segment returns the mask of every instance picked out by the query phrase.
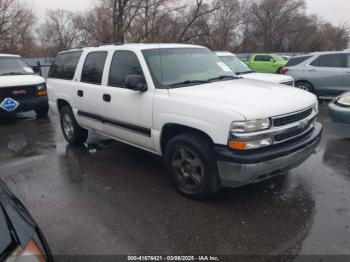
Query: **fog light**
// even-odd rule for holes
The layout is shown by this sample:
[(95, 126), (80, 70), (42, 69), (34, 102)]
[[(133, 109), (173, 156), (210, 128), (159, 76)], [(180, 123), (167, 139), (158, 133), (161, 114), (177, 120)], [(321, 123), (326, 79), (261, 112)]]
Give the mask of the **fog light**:
[(267, 139), (263, 139), (261, 140), (244, 142), (240, 141), (232, 141), (234, 140), (229, 141), (229, 146), (231, 149), (240, 150), (248, 150), (266, 147), (269, 146), (271, 146), (273, 143), (272, 137)]

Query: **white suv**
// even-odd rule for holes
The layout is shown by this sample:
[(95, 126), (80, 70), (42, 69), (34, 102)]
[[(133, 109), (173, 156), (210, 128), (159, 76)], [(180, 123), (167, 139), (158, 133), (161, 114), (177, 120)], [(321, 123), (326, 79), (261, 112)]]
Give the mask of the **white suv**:
[(71, 145), (80, 145), (86, 141), (89, 129), (136, 147), (143, 149), (163, 157), (171, 179), (178, 190), (187, 196), (196, 199), (209, 198), (222, 187), (237, 187), (264, 180), (276, 175), (278, 171), (291, 169), (304, 162), (315, 150), (321, 138), (322, 126), (315, 121), (319, 111), (316, 96), (302, 90), (254, 80), (239, 79), (214, 53), (203, 47), (190, 45), (166, 44), (127, 44), (93, 47), (66, 51), (58, 54), (50, 70), (48, 81), (49, 102), (51, 110), (59, 115), (64, 136)]

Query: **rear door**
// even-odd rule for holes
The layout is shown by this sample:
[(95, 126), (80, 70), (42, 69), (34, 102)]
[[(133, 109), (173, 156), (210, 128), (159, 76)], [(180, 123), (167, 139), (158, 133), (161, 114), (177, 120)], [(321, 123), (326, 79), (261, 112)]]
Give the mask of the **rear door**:
[[(107, 64), (111, 66), (105, 70), (109, 73), (108, 77), (104, 80), (102, 99), (103, 106), (100, 109), (100, 114), (104, 120), (102, 126), (102, 132), (106, 134), (129, 144), (153, 151), (154, 147), (152, 136), (152, 123), (153, 109), (154, 89), (152, 84), (148, 83), (148, 91), (144, 92), (136, 91), (128, 89), (125, 84), (125, 79), (127, 75), (145, 75), (148, 71), (147, 66), (141, 54), (137, 55), (134, 51), (124, 50), (119, 50), (111, 53)], [(148, 79), (150, 78), (148, 73)]]
[(346, 90), (345, 85), (345, 81), (344, 77), (346, 64), (346, 54), (327, 54), (318, 56), (315, 60), (305, 67), (305, 78), (310, 81), (313, 85), (316, 93), (320, 96), (329, 96), (333, 97), (338, 95)]
[(76, 90), (75, 95), (74, 93), (77, 108), (77, 112), (79, 123), (83, 126), (97, 131), (101, 131), (102, 122), (100, 116), (100, 110), (103, 105), (102, 96), (103, 91), (101, 87), (103, 76), (104, 69), (108, 53), (107, 51), (96, 51), (86, 54), (84, 62), (81, 66), (80, 75), (77, 79), (81, 80), (76, 82)]

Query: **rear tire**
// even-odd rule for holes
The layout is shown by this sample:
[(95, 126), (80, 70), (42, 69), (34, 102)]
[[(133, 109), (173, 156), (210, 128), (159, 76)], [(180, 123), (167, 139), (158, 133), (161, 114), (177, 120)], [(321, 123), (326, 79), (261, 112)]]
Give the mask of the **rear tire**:
[(88, 137), (88, 130), (85, 129), (79, 126), (75, 118), (71, 108), (70, 106), (65, 106), (61, 109), (60, 114), (60, 118), (61, 128), (64, 136), (67, 142), (71, 145), (75, 146), (79, 146), (85, 143)]
[(314, 93), (314, 89), (312, 85), (310, 83), (303, 81), (298, 81), (300, 82), (296, 82), (296, 84), (295, 84), (297, 88), (298, 88), (311, 93)]
[(34, 110), (36, 111), (35, 112), (37, 116), (37, 118), (42, 118), (47, 117), (49, 111), (49, 107), (47, 106), (44, 107), (39, 109)]
[(212, 148), (208, 143), (198, 135), (189, 133), (185, 133), (177, 136), (170, 140), (166, 147), (165, 156), (165, 164), (170, 176), (172, 183), (179, 192), (189, 198), (197, 200), (206, 200), (210, 198), (221, 189), (220, 179), (218, 175), (216, 162)]

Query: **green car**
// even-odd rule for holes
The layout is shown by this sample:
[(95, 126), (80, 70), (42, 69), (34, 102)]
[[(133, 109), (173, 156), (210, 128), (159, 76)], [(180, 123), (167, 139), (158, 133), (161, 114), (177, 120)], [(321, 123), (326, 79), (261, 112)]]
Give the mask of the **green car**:
[(280, 70), (286, 65), (288, 61), (287, 61), (281, 57), (275, 54), (252, 54), (252, 55), (248, 61), (246, 62), (247, 64), (253, 71), (261, 73), (280, 73)]

